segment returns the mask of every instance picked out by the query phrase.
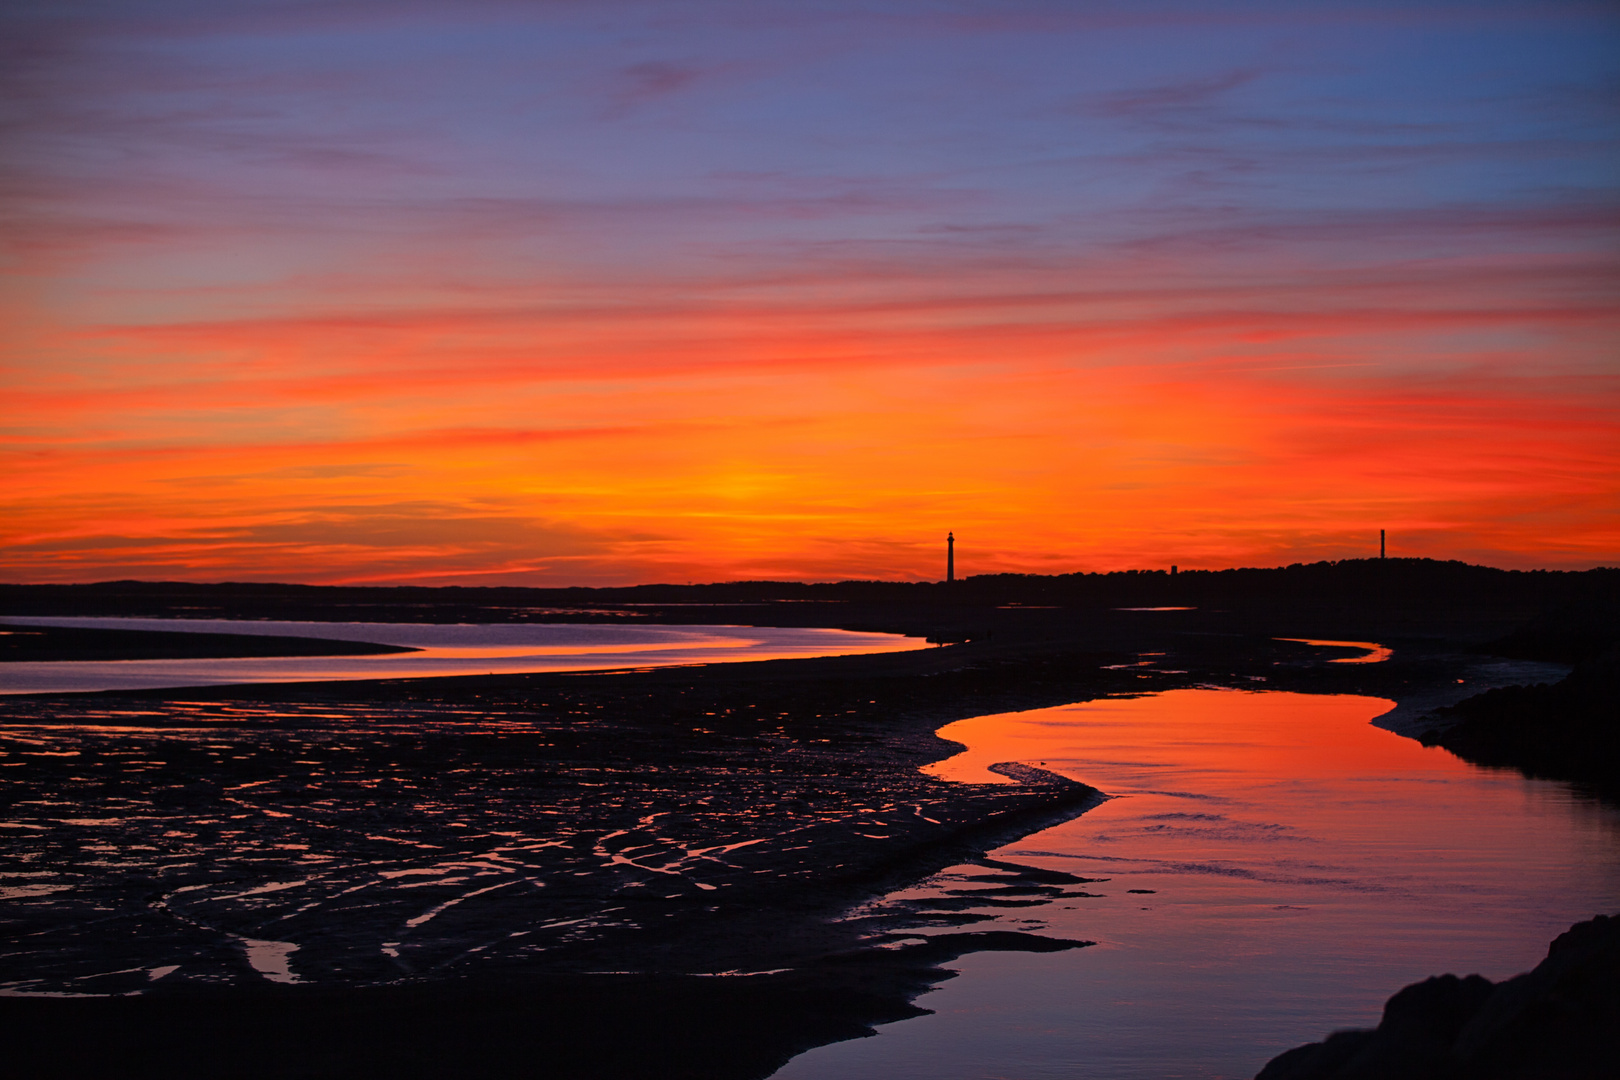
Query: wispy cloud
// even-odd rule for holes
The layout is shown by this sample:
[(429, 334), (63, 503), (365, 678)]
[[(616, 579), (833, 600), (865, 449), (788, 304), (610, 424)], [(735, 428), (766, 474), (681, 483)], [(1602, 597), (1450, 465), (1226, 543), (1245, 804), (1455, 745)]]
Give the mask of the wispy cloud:
[(1186, 566), (1349, 554), (1379, 525), (1399, 531), (1408, 552), (1578, 566), (1620, 557), (1614, 502), (1620, 210), (1611, 183), (1620, 155), (1614, 13), (1575, 5), (1208, 5), (645, 3), (120, 3), (13, 6), (0, 16), (0, 88), (13, 108), (0, 133), (0, 210), (6, 214), (0, 421), (0, 578), (266, 575), (307, 580), (624, 580), (932, 573), (934, 535), (955, 527), (982, 569), (1077, 569), (1174, 561)]

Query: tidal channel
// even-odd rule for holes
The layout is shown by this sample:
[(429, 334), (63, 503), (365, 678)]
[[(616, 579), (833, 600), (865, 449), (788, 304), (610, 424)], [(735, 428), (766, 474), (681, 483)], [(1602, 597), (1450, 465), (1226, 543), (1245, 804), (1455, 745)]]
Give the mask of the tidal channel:
[[(927, 770), (963, 784), (1006, 783), (988, 764), (1017, 761), (1089, 783), (1113, 797), (1082, 816), (990, 853), (994, 859), (1083, 875), (1090, 895), (1045, 902), (987, 897), (975, 930), (1007, 929), (1094, 941), (1093, 947), (1054, 953), (979, 953), (952, 962), (954, 977), (918, 1001), (934, 1014), (881, 1027), (875, 1037), (824, 1046), (802, 1055), (775, 1074), (777, 1080), (1018, 1080), (1252, 1077), (1275, 1054), (1338, 1029), (1376, 1026), (1384, 1001), (1402, 986), (1445, 971), (1503, 979), (1535, 966), (1552, 938), (1575, 921), (1620, 909), (1620, 813), (1562, 784), (1479, 767), (1369, 724), (1393, 704), (1376, 698), (1212, 689), (1187, 689), (961, 720), (940, 731), (966, 748)], [(958, 900), (987, 876), (981, 866), (961, 866), (858, 912), (946, 894)]]

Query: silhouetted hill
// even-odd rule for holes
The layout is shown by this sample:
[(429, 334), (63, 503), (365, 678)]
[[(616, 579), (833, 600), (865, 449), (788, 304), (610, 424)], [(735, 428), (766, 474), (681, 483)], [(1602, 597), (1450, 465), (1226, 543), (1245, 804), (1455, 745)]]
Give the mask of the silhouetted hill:
[(1533, 619), (1572, 608), (1612, 613), (1620, 602), (1620, 569), (1602, 568), (1585, 571), (1517, 571), (1424, 559), (1369, 559), (1214, 571), (1131, 571), (1050, 575), (1002, 574), (973, 576), (954, 583), (861, 581), (819, 583), (748, 581), (693, 585), (655, 584), (613, 588), (421, 587), (318, 586), (289, 584), (150, 582), (126, 581), (65, 585), (0, 585), (0, 613), (16, 616), (99, 615), (401, 621), (552, 621), (562, 618), (622, 618), (657, 614), (658, 621), (681, 621), (675, 607), (770, 606), (770, 613), (755, 611), (734, 621), (778, 625), (826, 624), (825, 612), (796, 614), (791, 607), (836, 604), (895, 611), (1020, 606), (1074, 608), (1204, 606), (1311, 605), (1402, 613), (1488, 609)]

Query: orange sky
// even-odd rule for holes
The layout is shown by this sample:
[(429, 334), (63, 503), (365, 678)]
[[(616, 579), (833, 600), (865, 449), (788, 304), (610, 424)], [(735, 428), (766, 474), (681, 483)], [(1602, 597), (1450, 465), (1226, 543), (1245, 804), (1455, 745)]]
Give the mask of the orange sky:
[[(677, 44), (590, 38), (561, 87), (490, 61), (488, 85), (457, 82), (484, 45), (447, 46), (409, 21), (209, 23), (193, 11), (165, 29), (24, 24), (62, 47), (25, 73), (30, 113), (6, 160), (17, 239), (6, 274), (0, 581), (167, 579), (589, 584), (758, 578), (938, 578), (945, 531), (957, 533), (959, 573), (1262, 565), (1371, 554), (1386, 527), (1392, 552), (1510, 566), (1584, 567), (1620, 561), (1620, 377), (1613, 208), (1588, 178), (1616, 154), (1612, 113), (1557, 125), (1434, 82), (1396, 93), (1379, 80), (1412, 61), (1400, 26), (1361, 26), (1339, 86), (1279, 62), (1107, 73), (1075, 87), (1029, 31), (959, 37), (920, 23), (916, 99), (884, 96), (883, 49), (744, 26), (715, 39), (697, 17)], [(381, 68), (348, 69), (355, 34), (398, 61), (425, 49), (456, 91), (403, 97)], [(1550, 46), (1511, 75), (1530, 88), (1600, 76), (1613, 61)], [(1003, 94), (965, 118), (947, 99), (964, 64)], [(1134, 27), (1117, 44), (1155, 54), (1193, 48), (1190, 29)], [(1468, 42), (1451, 61), (1462, 73), (1493, 65), (1521, 26)], [(586, 30), (557, 14), (502, 30), (544, 45)], [(872, 115), (826, 96), (830, 68), (873, 87)], [(1264, 23), (1227, 29), (1232, 49), (1269, 57)], [(508, 103), (526, 96), (601, 106), (536, 117)]]

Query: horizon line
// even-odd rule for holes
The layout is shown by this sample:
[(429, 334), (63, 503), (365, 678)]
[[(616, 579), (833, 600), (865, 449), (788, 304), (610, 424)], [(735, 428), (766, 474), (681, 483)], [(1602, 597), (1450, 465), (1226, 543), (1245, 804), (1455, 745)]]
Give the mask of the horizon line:
[(507, 584), (479, 585), (443, 584), (314, 583), (293, 581), (151, 579), (125, 578), (73, 582), (43, 581), (0, 582), (0, 589), (23, 588), (85, 588), (120, 585), (176, 585), (200, 587), (246, 586), (321, 589), (367, 589), (579, 591), (602, 592), (660, 588), (706, 588), (775, 585), (811, 587), (849, 585), (930, 586), (959, 586), (975, 580), (1016, 578), (1023, 579), (1047, 579), (1136, 575), (1161, 575), (1165, 578), (1243, 572), (1271, 572), (1354, 563), (1425, 563), (1440, 566), (1453, 565), (1505, 574), (1580, 574), (1620, 570), (1618, 565), (1601, 564), (1578, 570), (1542, 567), (1526, 569), (1506, 568), (1456, 559), (1411, 556), (1359, 557), (1272, 566), (1237, 566), (1214, 569), (1206, 568), (1139, 568), (1099, 571), (1075, 571), (1047, 574), (1010, 571), (968, 575), (949, 581), (942, 579), (899, 579), (853, 578), (804, 580), (788, 579), (743, 579), (701, 582), (647, 582), (625, 585), (529, 585)]

